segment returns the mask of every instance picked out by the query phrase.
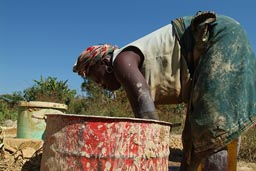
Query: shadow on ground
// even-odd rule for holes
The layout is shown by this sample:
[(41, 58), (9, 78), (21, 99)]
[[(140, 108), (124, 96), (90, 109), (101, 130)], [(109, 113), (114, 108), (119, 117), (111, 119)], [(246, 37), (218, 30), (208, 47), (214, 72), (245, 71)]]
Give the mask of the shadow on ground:
[(170, 148), (169, 163), (169, 171), (178, 171), (180, 167), (180, 163), (182, 159), (182, 150), (177, 148)]

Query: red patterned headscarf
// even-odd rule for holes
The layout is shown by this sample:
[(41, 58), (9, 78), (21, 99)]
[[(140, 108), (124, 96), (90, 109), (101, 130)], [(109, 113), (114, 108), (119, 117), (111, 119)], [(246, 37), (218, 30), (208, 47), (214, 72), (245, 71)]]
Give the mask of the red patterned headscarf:
[(87, 76), (89, 71), (91, 67), (101, 60), (102, 57), (108, 54), (113, 53), (114, 50), (118, 48), (117, 46), (113, 46), (109, 44), (106, 44), (102, 45), (96, 45), (88, 47), (87, 49), (80, 54), (77, 60), (75, 65), (73, 67), (73, 72), (77, 72), (79, 76), (85, 77)]

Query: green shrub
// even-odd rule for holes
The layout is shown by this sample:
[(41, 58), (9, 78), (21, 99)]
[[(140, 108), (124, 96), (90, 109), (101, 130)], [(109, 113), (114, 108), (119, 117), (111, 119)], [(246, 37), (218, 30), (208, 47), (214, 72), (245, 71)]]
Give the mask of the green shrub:
[(12, 108), (14, 107), (9, 104), (7, 103), (9, 102), (1, 101), (0, 102), (0, 125), (3, 124), (4, 121), (9, 119), (14, 121), (15, 120), (16, 120), (18, 115), (18, 111), (16, 107)]
[(14, 92), (11, 96), (10, 94), (0, 95), (0, 123), (1, 125), (4, 121), (9, 119), (14, 121), (15, 120), (17, 119), (18, 113), (18, 105), (17, 105), (20, 100), (23, 100), (22, 93), (20, 92)]
[(44, 79), (41, 75), (40, 81), (34, 80), (35, 84), (31, 87), (24, 90), (24, 96), (25, 100), (30, 101), (43, 101), (52, 102), (69, 104), (72, 98), (74, 98), (76, 91), (74, 90), (69, 89), (67, 83), (69, 81), (58, 81), (56, 77), (48, 77)]

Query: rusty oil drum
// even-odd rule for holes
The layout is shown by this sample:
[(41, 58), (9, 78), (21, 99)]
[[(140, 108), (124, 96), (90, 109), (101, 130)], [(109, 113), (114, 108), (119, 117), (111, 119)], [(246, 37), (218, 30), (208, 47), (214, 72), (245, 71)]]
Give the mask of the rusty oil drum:
[(73, 170), (80, 171), (148, 171), (168, 171), (169, 143), (170, 133), (172, 126), (171, 124), (166, 122), (142, 119), (115, 117), (106, 117), (64, 114), (52, 114), (47, 116), (47, 122), (45, 140), (43, 148), (43, 154), (41, 164), (41, 171), (54, 170), (69, 171)]
[(17, 121), (17, 138), (41, 139), (44, 139), (44, 133), (46, 128), (45, 117), (46, 114), (49, 113), (61, 114), (66, 112), (67, 108), (67, 105), (59, 103), (48, 102), (36, 101), (29, 101), (31, 102), (24, 101), (20, 101), (19, 104), (19, 111)]

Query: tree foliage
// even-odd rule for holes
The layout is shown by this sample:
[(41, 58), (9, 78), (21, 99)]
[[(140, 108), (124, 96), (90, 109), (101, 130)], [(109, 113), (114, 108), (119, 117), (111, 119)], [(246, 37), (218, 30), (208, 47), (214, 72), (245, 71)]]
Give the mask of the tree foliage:
[(24, 96), (25, 100), (30, 101), (43, 101), (52, 102), (69, 104), (72, 98), (74, 98), (76, 91), (68, 88), (68, 83), (67, 85), (68, 80), (64, 81), (58, 81), (56, 77), (51, 77), (43, 78), (43, 76), (41, 76), (40, 80), (34, 80), (34, 82), (35, 84), (31, 87), (24, 90)]
[(75, 98), (76, 92), (76, 91), (68, 88), (68, 81), (58, 81), (56, 77), (50, 77), (44, 78), (41, 76), (42, 77), (38, 80), (33, 80), (35, 84), (21, 92), (15, 92), (12, 94), (8, 94), (0, 95), (0, 124), (5, 120), (9, 119), (13, 120), (17, 120), (18, 111), (19, 105), (18, 107), (18, 102), (21, 101), (43, 101), (60, 103), (64, 103), (68, 105)]
[(16, 120), (18, 115), (18, 103), (20, 100), (24, 100), (23, 95), (22, 97), (22, 92), (14, 92), (12, 95), (8, 94), (4, 95), (0, 95), (0, 124), (4, 121), (9, 119), (12, 120)]

